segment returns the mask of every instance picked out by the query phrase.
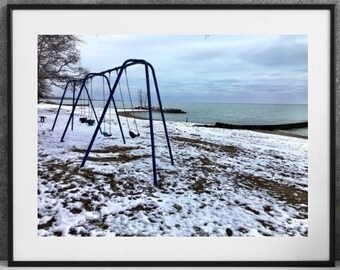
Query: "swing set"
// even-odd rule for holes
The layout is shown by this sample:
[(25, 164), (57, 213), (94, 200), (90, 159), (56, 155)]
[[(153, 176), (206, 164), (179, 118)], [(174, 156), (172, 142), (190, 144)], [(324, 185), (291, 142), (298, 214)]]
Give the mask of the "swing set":
[[(65, 95), (70, 85), (74, 86), (72, 90), (73, 94), (72, 105), (73, 106), (72, 113), (78, 105), (80, 108), (80, 114), (79, 119), (80, 123), (85, 123), (89, 126), (93, 126), (96, 122), (98, 125), (99, 119), (93, 104), (93, 79), (96, 77), (103, 77), (102, 91), (104, 96), (105, 86), (105, 80), (107, 77), (102, 73), (90, 73), (85, 79), (73, 80), (68, 81), (66, 85), (61, 99), (59, 105), (55, 119), (51, 130), (53, 131), (57, 122), (58, 117), (65, 98)], [(112, 102), (117, 118), (118, 123), (120, 128), (121, 134), (124, 144), (126, 143), (121, 124), (119, 117), (118, 112), (114, 99), (112, 97)], [(104, 130), (99, 126), (100, 132), (103, 136), (108, 137), (113, 135), (106, 131), (106, 124), (104, 121)], [(77, 99), (75, 99), (76, 85), (81, 84), (78, 95)], [(74, 114), (73, 112), (71, 122), (71, 130), (73, 130)], [(110, 88), (110, 83), (106, 80), (108, 84), (108, 91)], [(113, 122), (111, 118), (110, 129)], [(90, 89), (88, 89), (88, 84), (90, 84)], [(111, 108), (110, 110), (110, 116), (111, 114)]]
[[(80, 98), (80, 104), (77, 106), (80, 106), (80, 117), (79, 119), (81, 123), (87, 123), (88, 125), (92, 125), (94, 124), (93, 115), (97, 121), (98, 123), (98, 118), (92, 102), (92, 86), (91, 89), (91, 93), (89, 93), (89, 91), (87, 87), (87, 85), (85, 85), (85, 91), (83, 91), (83, 96), (81, 100)], [(57, 122), (61, 107), (62, 106), (65, 99), (65, 95), (70, 85), (72, 86), (72, 106), (74, 106), (75, 102), (75, 93), (77, 90), (76, 88), (77, 84), (81, 84), (83, 80), (79, 79), (77, 80), (69, 80), (66, 85), (61, 99), (59, 105), (55, 119), (51, 130), (53, 131)], [(72, 128), (71, 128), (73, 131), (73, 126), (74, 116), (72, 119)], [(88, 109), (85, 108), (88, 107)]]
[[(81, 81), (81, 86), (77, 97), (73, 102), (72, 112), (69, 117), (60, 141), (63, 142), (66, 135), (66, 133), (71, 122), (73, 127), (73, 121), (75, 110), (80, 100), (83, 90), (86, 93), (94, 115), (97, 121), (97, 124), (90, 142), (84, 156), (80, 167), (84, 167), (92, 148), (94, 142), (97, 136), (99, 131), (106, 137), (112, 136), (111, 104), (113, 105), (117, 118), (123, 140), (125, 145), (125, 139), (120, 120), (114, 98), (114, 95), (117, 89), (119, 90), (129, 132), (129, 136), (133, 139), (140, 136), (134, 110), (133, 105), (127, 71), (128, 67), (139, 65), (144, 66), (145, 72), (145, 79), (147, 92), (148, 110), (150, 135), (152, 160), (153, 178), (154, 185), (157, 185), (156, 157), (155, 148), (155, 140), (153, 124), (152, 106), (151, 101), (150, 70), (159, 106), (170, 159), (172, 166), (174, 163), (164, 113), (159, 91), (158, 84), (154, 68), (150, 63), (142, 59), (128, 59), (120, 66), (98, 73), (89, 73)], [(103, 83), (103, 111), (99, 119), (97, 118), (91, 98), (92, 94), (92, 79), (95, 77), (102, 77)], [(126, 111), (126, 106), (122, 93), (121, 80), (124, 74), (126, 86), (130, 102), (133, 121), (135, 132), (133, 131), (128, 119)], [(65, 88), (64, 92), (56, 117), (52, 130), (53, 129), (58, 116), (63, 99), (69, 82), (68, 82)], [(109, 89), (109, 94), (105, 102), (104, 90), (105, 86), (105, 80), (107, 86)], [(111, 74), (113, 71), (117, 74), (112, 86), (111, 85)], [(91, 83), (91, 97), (86, 86), (88, 79)], [(106, 123), (109, 123), (109, 131), (106, 130)], [(106, 118), (107, 111), (110, 115)], [(103, 123), (103, 131), (100, 129)], [(75, 83), (74, 88), (73, 97), (75, 90)], [(108, 78), (105, 74), (109, 74)]]

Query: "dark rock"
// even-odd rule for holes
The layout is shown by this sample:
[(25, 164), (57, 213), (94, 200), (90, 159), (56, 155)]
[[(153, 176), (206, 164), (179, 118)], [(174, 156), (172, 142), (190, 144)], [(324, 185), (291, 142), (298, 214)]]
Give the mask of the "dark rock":
[(232, 235), (233, 237), (233, 231), (231, 229), (227, 228), (226, 230), (227, 236), (231, 237)]
[[(163, 112), (168, 113), (185, 114), (186, 114), (186, 112), (180, 109), (170, 108), (163, 108)], [(133, 109), (139, 109), (148, 110), (148, 107), (144, 106), (138, 106)], [(152, 107), (152, 111), (160, 112), (160, 108), (158, 107)]]
[(174, 204), (173, 207), (178, 211), (180, 211), (184, 208), (182, 206), (178, 204)]

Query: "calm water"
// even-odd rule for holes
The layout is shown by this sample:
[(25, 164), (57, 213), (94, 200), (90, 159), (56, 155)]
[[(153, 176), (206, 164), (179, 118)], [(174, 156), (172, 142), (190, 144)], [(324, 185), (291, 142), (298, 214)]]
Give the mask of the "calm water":
[[(181, 109), (187, 112), (186, 114), (166, 114), (166, 119), (172, 121), (186, 121), (187, 117), (189, 122), (213, 124), (216, 122), (221, 122), (233, 124), (280, 124), (307, 121), (307, 105), (294, 105), (250, 104), (238, 104), (216, 103), (169, 103), (163, 104), (163, 107), (168, 107)], [(147, 112), (145, 113), (140, 113), (140, 115), (147, 117)], [(159, 112), (157, 117), (160, 117)]]
[[(187, 121), (196, 123), (213, 124), (216, 122), (220, 122), (232, 124), (280, 124), (301, 122), (308, 121), (308, 109), (307, 105), (301, 105), (265, 104), (238, 104), (216, 103), (186, 103), (179, 102), (175, 103), (166, 103), (162, 106), (181, 109), (187, 112), (187, 114), (166, 114), (166, 120), (173, 121), (178, 121), (182, 122)], [(296, 129), (289, 132), (307, 136), (309, 131), (306, 129)], [(148, 118), (148, 112), (139, 112), (135, 114), (146, 119)], [(154, 118), (160, 120), (160, 113), (154, 113)]]
[[(162, 107), (167, 107), (179, 109), (188, 112), (185, 114), (166, 114), (165, 116), (166, 120), (171, 121), (188, 122), (208, 124), (215, 124), (215, 122), (222, 122), (222, 123), (246, 125), (282, 124), (302, 122), (308, 121), (308, 105), (284, 104), (242, 104), (220, 103), (207, 103), (185, 102), (174, 102), (172, 103), (164, 103)], [(288, 131), (293, 133), (308, 136), (308, 129), (297, 129)], [(135, 115), (148, 119), (148, 112), (139, 112)], [(160, 113), (153, 113), (153, 117), (159, 121), (161, 118)], [(119, 102), (117, 102), (117, 106), (119, 106)]]
[[(200, 123), (205, 124), (213, 124), (216, 122), (220, 122), (232, 124), (277, 124), (294, 123), (308, 121), (308, 105), (284, 104), (241, 104), (219, 103), (180, 102), (164, 102), (162, 107), (167, 107), (181, 109), (187, 112), (186, 114), (165, 114), (166, 120), (171, 121)], [(288, 131), (293, 133), (308, 136), (308, 129), (297, 129)], [(135, 114), (140, 117), (147, 119), (148, 117), (148, 112), (136, 112)], [(153, 116), (156, 121), (161, 119), (160, 113), (153, 112)], [(100, 101), (93, 101), (95, 107), (103, 107), (103, 103)], [(116, 103), (118, 108), (122, 108), (121, 102), (117, 100)], [(126, 107), (129, 107), (127, 102), (125, 102)]]

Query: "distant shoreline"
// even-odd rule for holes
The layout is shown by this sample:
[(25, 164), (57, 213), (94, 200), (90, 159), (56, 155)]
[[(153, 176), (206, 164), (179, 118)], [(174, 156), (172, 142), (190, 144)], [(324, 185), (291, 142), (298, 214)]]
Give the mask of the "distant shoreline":
[[(164, 113), (179, 114), (185, 114), (188, 112), (182, 111), (184, 110), (174, 108), (170, 108), (167, 107), (162, 109), (162, 110)], [(134, 109), (145, 110), (149, 111), (147, 106), (136, 106), (138, 107), (134, 107)], [(152, 111), (157, 112), (161, 112), (161, 111), (160, 107), (156, 107), (152, 106), (151, 109)]]
[[(134, 116), (134, 115), (132, 111), (121, 111), (117, 113), (121, 116), (132, 118), (133, 118), (133, 117), (137, 119), (145, 120), (149, 120), (147, 119), (136, 115)], [(148, 112), (148, 110), (139, 110), (136, 112)], [(157, 119), (156, 121), (158, 121)]]
[[(273, 131), (265, 130), (253, 130), (251, 131), (262, 133), (276, 135), (284, 136), (289, 137), (304, 139), (308, 139), (308, 136), (307, 136), (296, 134), (291, 133), (287, 131), (281, 130), (271, 130)], [(133, 115), (132, 111), (126, 111), (124, 112), (119, 112), (117, 113), (121, 116), (125, 116), (130, 118), (134, 116)], [(135, 115), (135, 118), (138, 119), (144, 120), (148, 120), (148, 119)], [(148, 112), (147, 110), (138, 110), (138, 112), (143, 111)], [(155, 121), (159, 121), (161, 120), (157, 120)]]

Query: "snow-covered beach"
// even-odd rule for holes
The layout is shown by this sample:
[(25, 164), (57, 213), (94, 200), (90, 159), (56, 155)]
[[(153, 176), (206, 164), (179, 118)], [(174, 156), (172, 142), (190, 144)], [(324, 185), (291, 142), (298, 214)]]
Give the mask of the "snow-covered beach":
[(308, 236), (308, 143), (306, 139), (247, 131), (197, 127), (190, 123), (167, 122), (175, 163), (173, 167), (170, 162), (162, 123), (154, 121), (159, 186), (153, 186), (149, 126), (148, 120), (137, 119), (140, 137), (133, 139), (128, 136), (127, 123), (122, 115), (121, 120), (126, 137), (126, 145), (122, 140), (115, 116), (113, 116), (112, 138), (98, 135), (84, 169), (79, 167), (95, 128), (79, 122), (79, 108), (76, 114), (73, 131), (68, 130), (64, 142), (59, 142), (72, 107), (62, 108), (55, 130), (51, 129), (57, 109), (56, 105), (38, 104), (38, 115), (47, 116), (44, 123), (38, 123), (38, 236), (247, 236)]

